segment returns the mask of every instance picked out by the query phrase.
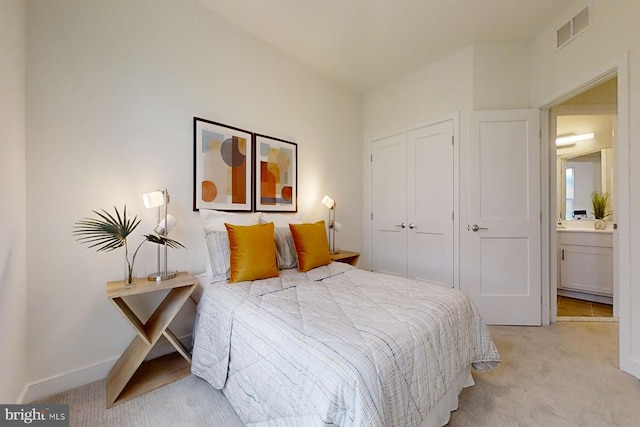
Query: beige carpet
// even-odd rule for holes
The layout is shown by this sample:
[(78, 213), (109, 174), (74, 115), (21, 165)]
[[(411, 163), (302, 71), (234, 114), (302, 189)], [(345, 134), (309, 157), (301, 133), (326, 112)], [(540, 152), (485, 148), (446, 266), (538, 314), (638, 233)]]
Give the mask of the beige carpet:
[[(477, 385), (464, 390), (460, 396), (460, 408), (452, 414), (450, 426), (537, 426), (551, 427), (556, 426), (640, 426), (640, 380), (618, 370), (618, 323), (576, 322), (565, 322), (542, 328), (528, 327), (489, 327), (504, 362), (491, 373), (473, 373)], [(71, 426), (137, 426), (219, 426), (230, 427), (242, 425), (222, 394), (198, 378), (192, 376), (107, 410), (105, 408), (105, 385), (103, 380), (54, 396), (37, 403), (69, 403)]]
[(640, 426), (640, 380), (618, 370), (618, 324), (593, 322), (560, 322), (547, 327), (490, 327), (491, 333), (501, 354), (502, 364), (491, 373), (473, 373), (476, 386), (463, 390), (460, 396), (459, 409), (452, 414), (450, 426), (584, 426), (604, 427), (609, 426)]

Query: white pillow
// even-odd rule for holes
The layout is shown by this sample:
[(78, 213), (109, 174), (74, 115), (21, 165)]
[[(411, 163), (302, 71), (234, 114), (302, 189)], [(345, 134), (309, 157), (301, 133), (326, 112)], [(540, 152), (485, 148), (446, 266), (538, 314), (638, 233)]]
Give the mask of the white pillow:
[(284, 214), (268, 213), (263, 212), (260, 216), (260, 223), (266, 223), (273, 222), (275, 227), (284, 227), (288, 228), (289, 224), (301, 224), (303, 221), (303, 213)]
[(212, 230), (226, 231), (225, 222), (234, 225), (257, 225), (260, 221), (260, 213), (238, 213), (204, 209), (200, 209), (199, 211), (203, 224), (203, 228), (206, 230)]
[[(228, 257), (228, 237), (226, 240), (226, 248), (224, 244), (227, 231), (224, 224), (227, 223), (235, 225), (257, 225), (260, 221), (260, 213), (245, 213), (227, 212), (205, 209), (200, 209), (199, 213), (202, 221), (205, 238), (209, 254), (206, 264), (206, 276), (212, 276), (219, 277), (222, 271), (228, 272), (229, 259), (226, 264), (215, 265), (215, 269), (212, 263), (224, 258), (226, 252)], [(213, 231), (220, 231), (224, 232), (224, 236), (217, 235), (217, 233), (207, 233)]]
[(230, 278), (230, 245), (227, 231), (209, 229), (205, 231), (205, 238), (209, 255), (207, 263), (209, 269), (211, 267), (211, 272), (207, 271), (207, 276), (211, 276), (211, 283), (227, 280)]
[(274, 232), (274, 237), (276, 245), (276, 254), (278, 269), (287, 269), (297, 267), (297, 259), (293, 240), (289, 226), (289, 224), (301, 224), (303, 221), (303, 213), (286, 214), (268, 213), (263, 212), (260, 217), (260, 223), (266, 223), (273, 222), (275, 227)]
[(297, 258), (294, 244), (290, 228), (280, 227), (274, 227), (274, 237), (276, 248), (276, 254), (277, 266), (280, 270), (284, 269), (297, 268)]

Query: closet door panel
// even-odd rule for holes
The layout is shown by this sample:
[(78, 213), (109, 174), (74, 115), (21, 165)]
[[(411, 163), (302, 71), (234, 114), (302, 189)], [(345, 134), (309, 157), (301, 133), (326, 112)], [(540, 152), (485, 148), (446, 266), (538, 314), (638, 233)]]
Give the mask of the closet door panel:
[(448, 258), (448, 254), (442, 249), (448, 245), (444, 242), (445, 236), (441, 233), (433, 233), (416, 231), (408, 237), (411, 242), (412, 248), (409, 254), (409, 272), (408, 277), (415, 279), (438, 284), (449, 287), (454, 287), (449, 283), (448, 267), (450, 263)]
[(453, 218), (454, 204), (454, 176), (453, 121), (446, 121), (421, 128), (408, 133), (408, 180), (407, 184), (408, 198), (408, 276), (420, 280), (430, 281), (449, 287), (453, 287), (454, 252)]
[(372, 270), (402, 276), (407, 276), (407, 190), (407, 172), (406, 163), (407, 155), (406, 132), (377, 140), (372, 142), (372, 253)]

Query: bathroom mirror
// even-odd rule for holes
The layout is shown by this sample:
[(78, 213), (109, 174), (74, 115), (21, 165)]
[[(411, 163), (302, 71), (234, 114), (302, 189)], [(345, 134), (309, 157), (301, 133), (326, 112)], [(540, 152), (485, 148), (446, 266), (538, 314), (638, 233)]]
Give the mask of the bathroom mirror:
[(613, 131), (616, 115), (606, 114), (598, 115), (557, 115), (557, 135), (568, 135), (592, 132), (593, 138), (562, 146), (557, 146), (556, 152), (557, 158), (557, 217), (566, 220), (594, 220), (593, 210), (591, 202), (592, 191), (609, 192), (611, 202), (614, 198), (613, 166), (614, 162), (614, 136)]
[(610, 156), (610, 148), (596, 152), (559, 160), (560, 166), (559, 182), (563, 185), (563, 194), (561, 198), (564, 202), (564, 206), (559, 206), (560, 210), (558, 217), (568, 220), (594, 219), (592, 211), (591, 198), (592, 191), (607, 192), (611, 193), (610, 172), (607, 171), (607, 161)]

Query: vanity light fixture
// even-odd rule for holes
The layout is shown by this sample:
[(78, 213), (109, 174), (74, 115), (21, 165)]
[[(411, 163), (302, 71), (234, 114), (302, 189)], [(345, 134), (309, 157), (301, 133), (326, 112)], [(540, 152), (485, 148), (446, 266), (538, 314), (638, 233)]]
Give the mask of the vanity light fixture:
[(565, 146), (575, 145), (575, 143), (582, 141), (593, 139), (595, 135), (594, 135), (593, 131), (589, 133), (579, 134), (568, 135), (559, 137), (556, 138), (556, 146), (560, 147)]

